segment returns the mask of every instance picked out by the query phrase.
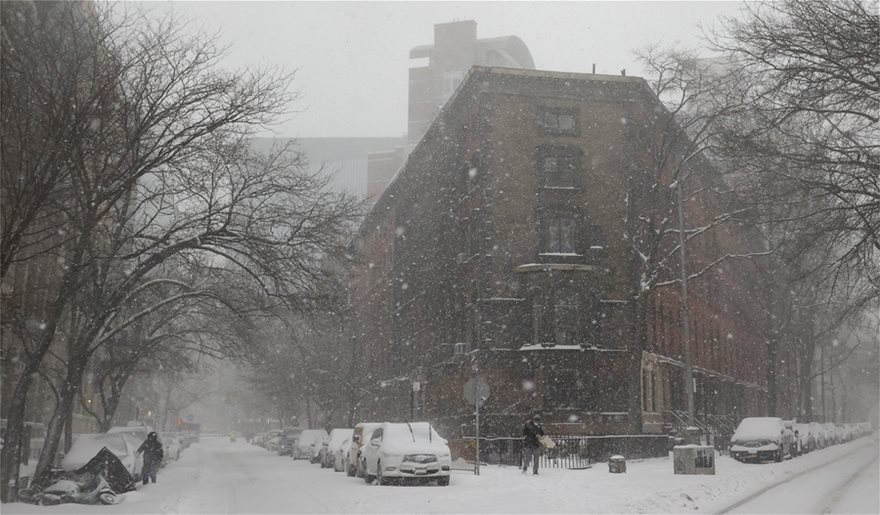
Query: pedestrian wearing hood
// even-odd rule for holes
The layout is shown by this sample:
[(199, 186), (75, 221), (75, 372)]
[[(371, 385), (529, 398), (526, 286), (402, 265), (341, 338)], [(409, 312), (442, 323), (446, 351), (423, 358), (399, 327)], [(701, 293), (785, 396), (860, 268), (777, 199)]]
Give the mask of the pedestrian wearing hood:
[(152, 478), (153, 483), (157, 483), (157, 473), (164, 455), (163, 448), (156, 432), (150, 432), (146, 439), (138, 449), (137, 453), (143, 452), (144, 456), (142, 474), (144, 485), (148, 484)]
[(530, 460), (533, 462), (533, 474), (537, 476), (539, 459), (541, 454), (542, 448), (539, 438), (545, 435), (544, 431), (541, 425), (541, 418), (538, 414), (526, 422), (523, 429), (523, 473), (527, 472)]

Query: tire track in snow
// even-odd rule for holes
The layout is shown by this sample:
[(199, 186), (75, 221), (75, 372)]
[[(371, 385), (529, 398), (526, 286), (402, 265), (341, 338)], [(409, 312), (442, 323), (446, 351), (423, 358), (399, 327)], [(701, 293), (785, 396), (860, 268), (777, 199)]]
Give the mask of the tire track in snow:
[(727, 514), (735, 510), (741, 506), (753, 501), (770, 491), (776, 488), (837, 461), (844, 459), (863, 450), (865, 447), (874, 445), (873, 439), (865, 440), (864, 444), (857, 447), (845, 454), (828, 460), (807, 469), (796, 472), (792, 472), (788, 473), (781, 478), (772, 482), (759, 490), (750, 494), (736, 502), (718, 511), (719, 515)]
[(833, 512), (835, 506), (842, 500), (844, 496), (864, 473), (869, 470), (876, 470), (878, 463), (878, 458), (876, 458), (855, 472), (855, 473), (848, 477), (845, 483), (839, 487), (828, 503), (820, 513), (824, 514), (828, 514)]

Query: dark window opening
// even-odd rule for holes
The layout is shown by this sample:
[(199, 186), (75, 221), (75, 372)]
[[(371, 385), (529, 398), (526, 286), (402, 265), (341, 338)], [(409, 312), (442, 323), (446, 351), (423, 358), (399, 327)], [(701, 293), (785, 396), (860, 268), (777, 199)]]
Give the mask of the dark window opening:
[(574, 110), (564, 109), (548, 109), (543, 112), (542, 119), (542, 124), (545, 132), (555, 134), (576, 134), (576, 118)]
[(544, 244), (543, 253), (568, 254), (576, 254), (576, 222), (573, 216), (557, 215), (545, 217), (544, 224)]
[(546, 147), (539, 147), (537, 165), (539, 176), (539, 184), (545, 188), (573, 188), (577, 186), (577, 178), (581, 163), (582, 152), (577, 147), (550, 146)]

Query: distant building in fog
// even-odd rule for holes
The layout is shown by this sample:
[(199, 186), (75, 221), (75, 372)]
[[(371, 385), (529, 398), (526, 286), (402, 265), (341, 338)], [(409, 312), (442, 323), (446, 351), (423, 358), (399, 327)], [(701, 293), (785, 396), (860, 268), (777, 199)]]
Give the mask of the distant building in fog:
[(442, 107), (456, 89), (471, 66), (478, 65), (531, 69), (535, 68), (531, 54), (524, 42), (516, 36), (506, 36), (477, 40), (477, 23), (472, 20), (466, 20), (434, 25), (434, 44), (414, 47), (410, 52), (410, 59), (428, 58), (428, 65), (409, 68), (408, 143), (414, 145), (420, 140)]
[(374, 202), (404, 163), (410, 151), (422, 138), (442, 107), (456, 90), (471, 66), (478, 65), (531, 69), (535, 67), (530, 51), (523, 41), (517, 36), (506, 36), (483, 39), (477, 39), (477, 24), (473, 19), (439, 24), (434, 25), (434, 44), (414, 47), (410, 52), (410, 59), (428, 59), (427, 65), (412, 67), (409, 72), (408, 127), (406, 144), (370, 154), (368, 168), (368, 197)]

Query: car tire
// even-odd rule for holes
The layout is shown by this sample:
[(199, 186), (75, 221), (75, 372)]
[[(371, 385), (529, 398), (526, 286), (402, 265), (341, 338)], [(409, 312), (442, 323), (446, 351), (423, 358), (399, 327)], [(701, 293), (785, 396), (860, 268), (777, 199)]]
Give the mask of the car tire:
[(450, 482), (450, 476), (441, 476), (443, 477), (438, 478), (438, 485), (441, 486), (449, 486)]
[(107, 492), (99, 494), (98, 498), (101, 503), (105, 505), (112, 505), (116, 504), (117, 499), (116, 495), (110, 492)]
[(365, 459), (362, 463), (362, 467), (360, 471), (362, 476), (364, 480), (367, 484), (371, 484), (375, 479), (375, 476), (369, 474), (368, 471), (366, 462)]

